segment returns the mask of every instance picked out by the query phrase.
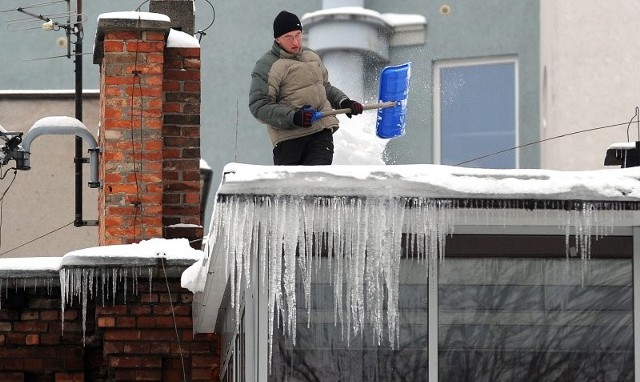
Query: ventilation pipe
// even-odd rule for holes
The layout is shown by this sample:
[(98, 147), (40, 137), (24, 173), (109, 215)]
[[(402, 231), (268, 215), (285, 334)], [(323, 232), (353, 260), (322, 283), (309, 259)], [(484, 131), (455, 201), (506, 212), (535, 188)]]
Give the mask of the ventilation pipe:
[(395, 46), (425, 44), (426, 19), (420, 15), (382, 14), (376, 11), (364, 8), (364, 0), (323, 0), (323, 10), (304, 14), (301, 20), (305, 31), (306, 45), (319, 53), (331, 76), (331, 81), (335, 83), (352, 98), (361, 100), (365, 99), (365, 80), (364, 73), (390, 61), (389, 48)]
[(88, 145), (90, 169), (90, 180), (88, 183), (89, 187), (96, 188), (100, 186), (98, 178), (98, 159), (99, 149), (96, 140), (83, 123), (75, 118), (64, 116), (52, 116), (42, 118), (34, 123), (22, 140), (22, 144), (18, 146), (18, 150), (15, 156), (17, 170), (31, 170), (30, 164), (31, 144), (34, 139), (42, 135), (74, 135), (83, 139)]
[(389, 33), (389, 27), (380, 14), (363, 8), (363, 1), (348, 1), (344, 2), (325, 0), (323, 4), (323, 10), (303, 15), (302, 19), (308, 46), (320, 54), (331, 76), (331, 81), (339, 85), (342, 90), (353, 99), (361, 100), (365, 97), (364, 86), (365, 56), (373, 57), (374, 62), (388, 62), (388, 43), (386, 37)]

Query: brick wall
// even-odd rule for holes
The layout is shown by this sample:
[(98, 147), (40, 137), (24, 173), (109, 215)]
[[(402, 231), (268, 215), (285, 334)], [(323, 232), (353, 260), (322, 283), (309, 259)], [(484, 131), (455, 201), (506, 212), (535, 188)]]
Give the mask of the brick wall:
[(126, 381), (183, 381), (184, 374), (187, 381), (217, 381), (219, 377), (219, 340), (216, 334), (193, 334), (191, 309), (192, 293), (181, 288), (178, 279), (163, 280), (159, 278), (150, 285), (139, 285), (139, 293), (120, 294), (114, 304), (108, 295), (104, 305), (99, 293), (87, 303), (86, 332), (83, 336), (81, 307), (77, 301), (71, 306), (67, 305), (64, 314), (64, 330), (62, 329), (60, 288), (32, 288), (12, 287), (2, 291), (0, 315), (0, 382), (20, 382), (37, 381), (41, 382)]
[(162, 237), (161, 203), (162, 199), (162, 100), (164, 33), (160, 31), (116, 30), (105, 30), (103, 46), (104, 54), (100, 68), (101, 112), (99, 136), (101, 149), (100, 176), (103, 182), (103, 188), (99, 198), (99, 244), (127, 244), (154, 237)]
[(101, 149), (100, 175), (104, 185), (99, 200), (99, 244), (126, 244), (157, 237), (175, 238), (184, 237), (194, 241), (194, 247), (199, 247), (203, 232), (200, 220), (200, 48), (167, 48), (165, 41), (170, 32), (167, 22), (160, 20), (100, 19), (98, 27), (97, 50), (100, 54), (94, 55), (94, 62), (100, 64), (101, 111), (99, 141)]
[(34, 289), (10, 288), (2, 293), (0, 315), (0, 381), (6, 382), (43, 381), (83, 381), (84, 359), (86, 351), (82, 339), (82, 329), (78, 307), (65, 310), (65, 319), (67, 323), (63, 336), (62, 330), (60, 293), (50, 294), (43, 288)]
[(182, 381), (185, 374), (187, 381), (210, 381), (217, 380), (219, 371), (218, 339), (216, 334), (193, 335), (193, 325), (191, 311), (192, 294), (188, 291), (182, 290), (177, 281), (169, 285), (173, 293), (169, 293), (165, 284), (161, 282), (154, 282), (151, 293), (143, 293), (135, 304), (114, 306), (98, 307), (96, 317), (98, 329), (102, 332), (104, 344), (103, 353), (108, 366), (116, 380), (145, 380)]
[(163, 143), (163, 198), (162, 198), (164, 238), (191, 237), (195, 239), (194, 246), (200, 246), (203, 233), (200, 220), (200, 120), (201, 89), (200, 76), (200, 48), (191, 48), (170, 47), (165, 50), (164, 79), (163, 127), (162, 131)]

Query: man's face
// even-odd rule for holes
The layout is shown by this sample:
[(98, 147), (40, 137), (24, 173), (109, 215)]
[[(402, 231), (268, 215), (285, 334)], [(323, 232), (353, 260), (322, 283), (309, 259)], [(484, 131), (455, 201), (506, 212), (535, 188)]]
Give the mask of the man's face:
[(302, 46), (302, 32), (298, 30), (294, 30), (278, 37), (275, 41), (279, 44), (282, 49), (291, 54), (297, 54), (301, 52)]

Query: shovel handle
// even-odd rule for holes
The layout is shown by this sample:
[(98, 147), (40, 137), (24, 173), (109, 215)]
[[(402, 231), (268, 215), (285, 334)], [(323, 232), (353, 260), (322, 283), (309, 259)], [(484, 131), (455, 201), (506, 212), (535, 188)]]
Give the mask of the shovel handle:
[[(346, 108), (342, 109), (336, 109), (328, 111), (314, 111), (314, 114), (311, 121), (315, 121), (326, 116), (329, 116), (341, 114), (346, 114), (351, 112), (351, 108)], [(368, 110), (384, 108), (392, 107), (397, 105), (399, 103), (396, 101), (388, 101), (386, 102), (370, 104), (363, 104), (363, 110)]]

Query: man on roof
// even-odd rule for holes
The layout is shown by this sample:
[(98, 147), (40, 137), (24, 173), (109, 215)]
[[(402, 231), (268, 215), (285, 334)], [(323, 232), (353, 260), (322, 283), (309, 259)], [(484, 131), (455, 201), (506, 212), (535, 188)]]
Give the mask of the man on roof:
[(313, 121), (313, 110), (326, 111), (333, 109), (352, 109), (348, 116), (361, 114), (363, 110), (362, 104), (352, 100), (339, 89), (329, 83), (328, 72), (318, 54), (309, 48), (302, 46), (302, 25), (297, 15), (282, 10), (273, 21), (274, 41), (271, 49), (257, 61), (253, 70), (249, 98), (249, 108), (253, 116), (259, 121), (267, 125), (267, 130), (273, 145), (273, 161), (275, 165), (328, 165), (332, 163), (334, 150), (333, 134), (339, 127), (338, 119), (334, 116), (325, 116)]

